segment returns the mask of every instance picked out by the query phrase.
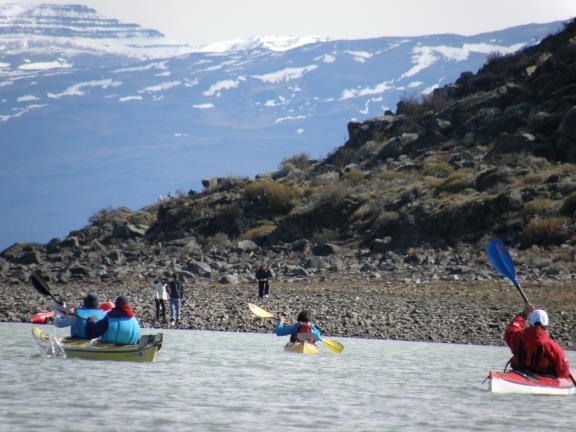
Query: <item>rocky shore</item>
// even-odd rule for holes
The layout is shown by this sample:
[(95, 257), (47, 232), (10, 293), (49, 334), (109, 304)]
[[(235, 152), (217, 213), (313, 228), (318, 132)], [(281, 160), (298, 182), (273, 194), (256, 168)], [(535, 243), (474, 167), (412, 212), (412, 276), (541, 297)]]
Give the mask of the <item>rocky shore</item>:
[[(408, 266), (403, 272), (395, 271), (387, 275), (378, 272), (348, 273), (327, 272), (302, 278), (278, 278), (271, 283), (271, 296), (262, 300), (258, 299), (256, 281), (240, 282), (236, 284), (220, 283), (199, 279), (185, 281), (185, 297), (182, 310), (182, 318), (178, 326), (155, 319), (153, 292), (153, 280), (117, 282), (113, 284), (96, 283), (88, 284), (83, 283), (51, 284), (51, 290), (56, 296), (66, 300), (70, 306), (78, 305), (86, 291), (97, 290), (101, 301), (113, 301), (119, 294), (130, 294), (135, 311), (143, 328), (172, 328), (202, 330), (272, 333), (275, 325), (275, 320), (258, 318), (249, 311), (248, 303), (254, 303), (273, 313), (283, 312), (292, 320), (301, 309), (310, 309), (314, 315), (314, 320), (324, 335), (334, 337), (347, 337), (504, 346), (501, 333), (514, 314), (522, 309), (522, 299), (512, 284), (487, 270), (466, 274), (457, 272), (440, 279), (437, 272), (423, 271), (415, 266)], [(551, 318), (550, 333), (567, 349), (576, 349), (576, 312), (573, 307), (576, 295), (568, 281), (548, 279), (544, 281), (526, 283), (523, 289), (533, 303), (548, 310)], [(50, 309), (51, 300), (38, 294), (30, 284), (22, 284), (0, 293), (0, 320), (7, 322), (28, 322), (32, 314)]]

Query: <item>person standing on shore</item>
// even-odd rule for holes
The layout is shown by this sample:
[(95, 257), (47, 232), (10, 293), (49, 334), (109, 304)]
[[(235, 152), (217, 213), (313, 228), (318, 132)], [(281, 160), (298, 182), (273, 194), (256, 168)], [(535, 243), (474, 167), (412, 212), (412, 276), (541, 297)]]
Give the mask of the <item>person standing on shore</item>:
[(181, 302), (184, 296), (184, 288), (182, 282), (178, 279), (178, 275), (174, 272), (173, 278), (168, 285), (168, 293), (170, 297), (170, 320), (173, 321), (175, 320), (175, 325), (178, 325), (180, 320), (181, 314)]
[[(562, 378), (570, 376), (569, 364), (566, 355), (560, 345), (551, 339), (546, 330), (549, 322), (547, 313), (540, 309), (535, 309), (533, 305), (528, 303), (523, 312), (515, 316), (506, 329), (504, 337), (513, 354), (511, 365), (514, 370), (524, 370), (539, 374), (552, 375)], [(526, 322), (530, 324), (527, 328)]]
[(268, 297), (269, 293), (269, 279), (273, 276), (267, 265), (262, 264), (256, 272), (255, 276), (258, 282), (258, 297), (261, 298)]
[(166, 303), (168, 300), (167, 286), (167, 282), (165, 278), (161, 278), (156, 282), (154, 287), (155, 301), (156, 320), (159, 320), (160, 316), (160, 310), (162, 313), (163, 322), (166, 323)]

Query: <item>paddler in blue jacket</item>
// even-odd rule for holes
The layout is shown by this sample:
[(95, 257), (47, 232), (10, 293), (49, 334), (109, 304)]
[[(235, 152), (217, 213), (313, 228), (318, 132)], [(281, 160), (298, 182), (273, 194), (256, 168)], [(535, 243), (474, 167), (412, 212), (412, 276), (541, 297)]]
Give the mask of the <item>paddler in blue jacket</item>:
[(125, 295), (121, 295), (116, 299), (114, 308), (109, 312), (105, 318), (99, 321), (95, 322), (90, 318), (91, 321), (86, 324), (86, 333), (89, 338), (100, 338), (103, 342), (119, 344), (137, 344), (140, 337), (140, 329), (138, 321), (133, 311), (130, 306), (130, 301), (129, 297)]
[[(102, 319), (106, 316), (106, 312), (98, 308), (99, 304), (98, 294), (95, 292), (89, 292), (83, 300), (83, 307), (74, 309), (75, 314), (87, 319), (92, 316), (98, 321)], [(86, 339), (86, 326), (87, 320), (71, 316), (63, 318), (59, 315), (56, 315), (54, 322), (55, 327), (62, 328), (67, 327), (71, 327), (71, 337), (77, 339)]]
[(298, 334), (305, 333), (310, 333), (313, 335), (308, 341), (312, 343), (321, 339), (320, 331), (310, 321), (310, 312), (306, 310), (302, 310), (298, 315), (296, 323), (290, 326), (285, 326), (285, 315), (280, 315), (278, 324), (275, 332), (277, 336), (281, 336), (290, 335), (290, 342), (295, 342), (299, 341)]

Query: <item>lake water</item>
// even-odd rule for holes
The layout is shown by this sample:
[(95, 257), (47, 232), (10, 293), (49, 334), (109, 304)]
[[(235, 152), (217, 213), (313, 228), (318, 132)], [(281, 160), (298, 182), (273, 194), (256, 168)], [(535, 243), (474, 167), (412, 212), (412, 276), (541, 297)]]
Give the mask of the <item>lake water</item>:
[[(302, 355), (284, 352), (282, 348), (287, 339), (265, 334), (173, 330), (164, 330), (164, 344), (155, 362), (143, 364), (44, 357), (32, 337), (30, 324), (0, 324), (0, 335), (4, 342), (0, 354), (0, 431), (171, 431), (503, 431), (507, 430), (540, 431), (574, 430), (574, 397), (499, 395), (488, 393), (488, 384), (482, 382), (490, 369), (502, 370), (509, 356), (508, 348), (462, 345), (337, 338), (347, 348), (340, 354), (333, 354), (322, 346), (319, 355)], [(66, 330), (43, 325), (45, 331), (66, 335)], [(568, 351), (572, 366), (576, 364), (576, 352)], [(143, 334), (157, 332), (146, 328)]]

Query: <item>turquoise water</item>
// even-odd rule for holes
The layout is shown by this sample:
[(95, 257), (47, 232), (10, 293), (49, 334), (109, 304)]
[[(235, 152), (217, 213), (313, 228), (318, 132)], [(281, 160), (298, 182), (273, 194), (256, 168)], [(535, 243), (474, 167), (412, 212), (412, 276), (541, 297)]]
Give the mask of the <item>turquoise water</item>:
[[(0, 431), (292, 431), (493, 431), (516, 430), (531, 431), (574, 430), (574, 397), (492, 395), (483, 381), (490, 369), (502, 369), (509, 356), (507, 348), (459, 345), (338, 338), (347, 348), (340, 354), (334, 354), (322, 347), (318, 355), (301, 355), (282, 351), (285, 338), (261, 334), (172, 330), (164, 331), (164, 345), (155, 362), (144, 364), (43, 357), (31, 335), (31, 324), (0, 324), (0, 334), (5, 343), (0, 353)], [(56, 330), (57, 335), (65, 334), (65, 330), (44, 326), (45, 331)], [(568, 353), (572, 365), (576, 365), (576, 352)]]

